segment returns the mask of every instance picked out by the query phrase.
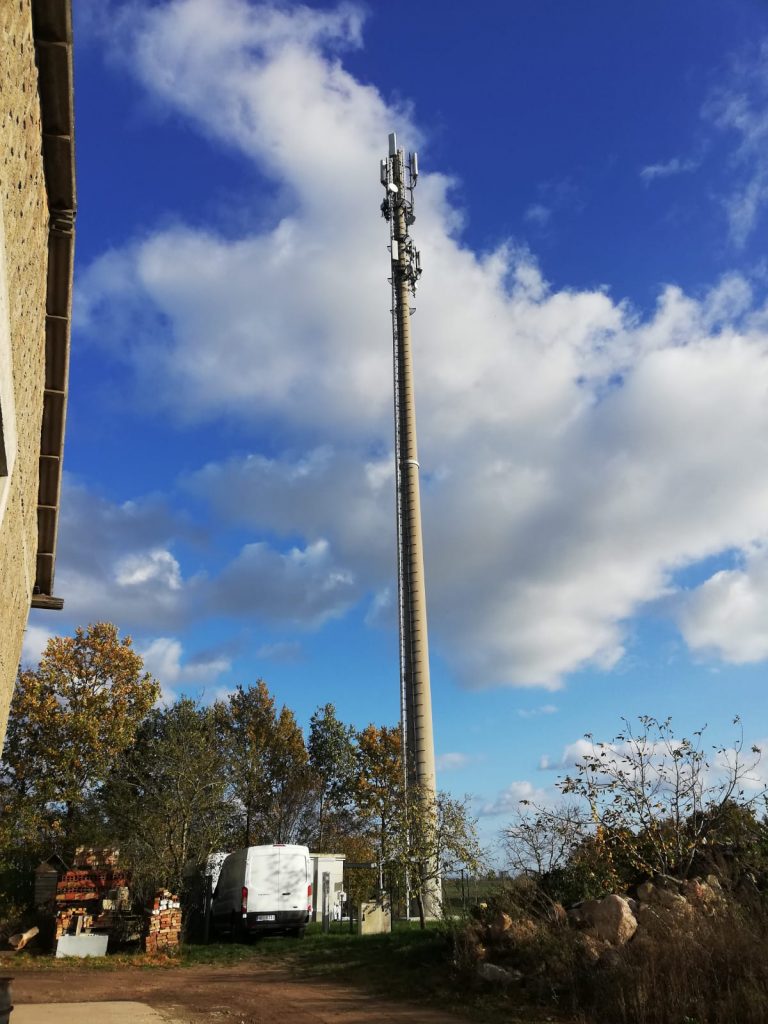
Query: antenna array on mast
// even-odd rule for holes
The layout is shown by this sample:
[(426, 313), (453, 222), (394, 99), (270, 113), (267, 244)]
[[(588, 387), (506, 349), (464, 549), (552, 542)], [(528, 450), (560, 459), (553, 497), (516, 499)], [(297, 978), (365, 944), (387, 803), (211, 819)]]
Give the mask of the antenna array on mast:
[(415, 295), (419, 279), (422, 273), (420, 254), (407, 234), (403, 239), (397, 238), (398, 214), (402, 214), (406, 228), (415, 222), (413, 193), (418, 179), (418, 156), (416, 152), (410, 153), (406, 162), (404, 150), (397, 150), (395, 132), (389, 135), (389, 157), (380, 161), (380, 180), (386, 191), (381, 207), (382, 216), (389, 222), (391, 250), (393, 262), (399, 262), (401, 253), (406, 256), (400, 267), (412, 294)]

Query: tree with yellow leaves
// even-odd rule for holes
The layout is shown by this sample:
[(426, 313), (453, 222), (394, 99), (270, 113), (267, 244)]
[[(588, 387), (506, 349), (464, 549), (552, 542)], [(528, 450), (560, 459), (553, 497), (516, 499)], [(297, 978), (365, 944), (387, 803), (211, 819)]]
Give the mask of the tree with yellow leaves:
[(142, 658), (133, 649), (130, 636), (120, 637), (116, 625), (104, 622), (77, 629), (72, 637), (51, 637), (37, 669), (20, 670), (11, 706), (6, 741), (0, 766), (1, 820), (12, 823), (16, 841), (69, 853), (77, 835), (83, 837), (82, 813), (105, 780), (113, 763), (133, 741), (137, 728), (159, 696), (159, 684), (148, 672), (144, 672)]
[(357, 770), (355, 784), (355, 798), (360, 815), (378, 846), (380, 858), (383, 863), (390, 861), (400, 844), (397, 835), (405, 820), (405, 783), (402, 756), (401, 732), (398, 727), (378, 726), (371, 724), (357, 734)]

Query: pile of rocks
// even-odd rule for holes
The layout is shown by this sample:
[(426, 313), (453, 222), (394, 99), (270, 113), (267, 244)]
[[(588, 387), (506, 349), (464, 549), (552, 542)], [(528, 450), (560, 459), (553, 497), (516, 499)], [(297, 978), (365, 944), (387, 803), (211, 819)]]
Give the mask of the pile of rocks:
[(576, 930), (587, 960), (606, 968), (618, 959), (616, 950), (630, 941), (636, 942), (651, 941), (654, 936), (695, 928), (701, 914), (715, 915), (726, 906), (726, 899), (717, 877), (711, 876), (681, 881), (662, 875), (637, 887), (635, 896), (611, 894), (599, 899), (585, 900), (566, 910), (558, 903), (551, 905), (548, 922), (528, 918), (514, 919), (502, 911), (482, 925), (477, 922), (473, 935), (473, 952), (479, 976), (489, 982), (506, 985), (523, 980), (521, 971), (498, 966), (493, 960), (508, 961), (511, 951), (532, 946), (540, 934), (554, 927)]
[(697, 913), (715, 914), (724, 904), (724, 896), (718, 880), (715, 876), (681, 881), (665, 876), (659, 876), (655, 882), (647, 881), (637, 887), (636, 898), (612, 894), (597, 900), (582, 901), (567, 912), (570, 923), (581, 930), (586, 940), (585, 946), (592, 957), (599, 958), (606, 946), (622, 946), (636, 935), (639, 940), (675, 928), (679, 930), (694, 926)]

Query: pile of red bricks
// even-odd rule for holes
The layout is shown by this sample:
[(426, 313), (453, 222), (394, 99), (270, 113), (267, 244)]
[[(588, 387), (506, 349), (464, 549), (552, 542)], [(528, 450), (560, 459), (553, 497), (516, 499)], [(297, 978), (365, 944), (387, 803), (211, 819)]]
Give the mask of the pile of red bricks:
[(157, 891), (154, 898), (146, 910), (145, 934), (143, 942), (144, 951), (150, 953), (178, 948), (181, 940), (182, 916), (179, 898), (167, 890), (162, 889)]
[(100, 850), (80, 847), (76, 852), (73, 868), (62, 875), (57, 882), (56, 903), (56, 937), (89, 930), (110, 931), (119, 915), (130, 911), (129, 875), (118, 868), (118, 851), (111, 848)]
[(99, 894), (95, 880), (91, 878), (90, 872), (86, 870), (71, 870), (64, 873), (57, 883), (56, 903), (58, 904), (96, 900)]
[(55, 937), (58, 939), (65, 935), (69, 934), (78, 923), (77, 919), (81, 918), (78, 931), (89, 931), (93, 923), (93, 916), (89, 914), (86, 907), (81, 906), (77, 906), (61, 910), (57, 913), (55, 925), (56, 927)]

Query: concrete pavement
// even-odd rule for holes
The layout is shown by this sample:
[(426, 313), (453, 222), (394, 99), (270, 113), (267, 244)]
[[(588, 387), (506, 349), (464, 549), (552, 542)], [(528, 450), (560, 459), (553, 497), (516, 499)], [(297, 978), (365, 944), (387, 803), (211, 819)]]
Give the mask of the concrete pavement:
[(174, 1024), (173, 1019), (143, 1003), (130, 1001), (57, 1003), (16, 1005), (10, 1016), (10, 1024)]

